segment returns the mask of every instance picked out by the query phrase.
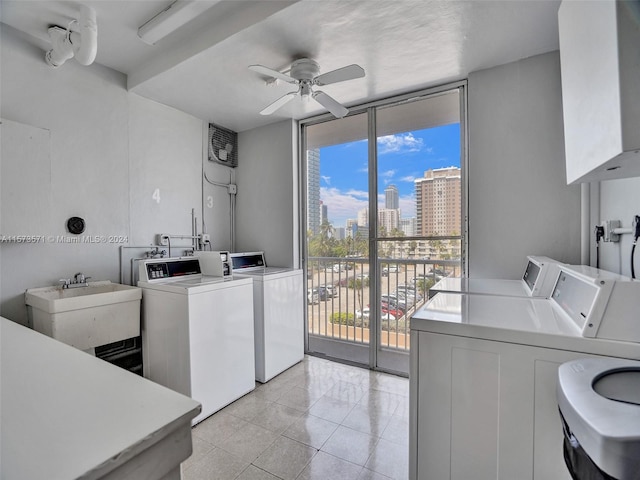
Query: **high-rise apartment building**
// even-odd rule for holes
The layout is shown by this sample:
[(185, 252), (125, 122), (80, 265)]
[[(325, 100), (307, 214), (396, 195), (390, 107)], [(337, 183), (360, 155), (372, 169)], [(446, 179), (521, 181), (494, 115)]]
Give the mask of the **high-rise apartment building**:
[(320, 223), (321, 225), (325, 223), (326, 222), (328, 223), (328, 206), (323, 204), (322, 200), (320, 200)]
[(425, 171), (423, 178), (415, 179), (415, 187), (417, 218), (417, 236), (439, 236), (460, 235), (461, 231), (461, 170), (458, 166)]
[(399, 196), (397, 187), (394, 185), (390, 185), (385, 188), (385, 209), (399, 209)]
[(412, 237), (416, 236), (416, 217), (411, 217), (409, 218), (404, 218), (400, 220), (399, 229), (403, 232), (405, 237)]
[(320, 232), (321, 217), (320, 184), (320, 151), (317, 147), (316, 149), (307, 150), (307, 229), (315, 235)]
[(360, 210), (359, 209), (357, 216), (357, 225), (360, 227), (366, 227), (369, 225), (368, 218), (368, 208), (364, 208)]
[(378, 209), (378, 227), (381, 233), (383, 228), (385, 233), (388, 237), (393, 231), (398, 229), (400, 220), (400, 209), (388, 209)]

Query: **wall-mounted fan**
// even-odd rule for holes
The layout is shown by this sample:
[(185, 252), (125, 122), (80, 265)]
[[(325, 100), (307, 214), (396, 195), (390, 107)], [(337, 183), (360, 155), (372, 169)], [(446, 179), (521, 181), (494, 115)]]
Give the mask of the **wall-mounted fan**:
[(209, 161), (215, 162), (232, 167), (236, 167), (238, 163), (237, 152), (237, 133), (214, 124), (210, 123), (208, 137), (208, 157)]
[(343, 118), (349, 110), (327, 94), (319, 90), (313, 91), (312, 86), (321, 86), (364, 77), (365, 73), (364, 69), (358, 65), (354, 64), (347, 66), (319, 75), (319, 64), (310, 59), (303, 58), (293, 62), (288, 75), (261, 65), (250, 65), (250, 69), (258, 73), (299, 86), (298, 90), (286, 94), (275, 101), (262, 110), (259, 114), (268, 115), (273, 113), (298, 95), (305, 97), (310, 96), (322, 105), (337, 118)]

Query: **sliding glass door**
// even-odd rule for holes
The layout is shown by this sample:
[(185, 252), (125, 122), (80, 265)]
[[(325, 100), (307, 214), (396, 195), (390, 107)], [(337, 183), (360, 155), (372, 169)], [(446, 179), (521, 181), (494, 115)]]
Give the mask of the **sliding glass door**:
[(341, 119), (325, 119), (305, 123), (302, 129), (306, 178), (306, 243), (308, 348), (310, 352), (399, 373), (408, 373), (410, 316), (427, 300), (429, 287), (445, 275), (462, 275), (463, 261), (464, 135), (463, 84), (450, 88), (363, 107), (360, 112)]

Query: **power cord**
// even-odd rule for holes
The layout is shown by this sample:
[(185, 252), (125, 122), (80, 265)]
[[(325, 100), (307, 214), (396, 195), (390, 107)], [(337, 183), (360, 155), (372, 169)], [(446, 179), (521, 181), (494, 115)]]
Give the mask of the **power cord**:
[(635, 249), (637, 244), (640, 237), (640, 215), (636, 215), (633, 222), (634, 230), (634, 241), (632, 245), (631, 254), (631, 277), (635, 280), (635, 272), (634, 261)]

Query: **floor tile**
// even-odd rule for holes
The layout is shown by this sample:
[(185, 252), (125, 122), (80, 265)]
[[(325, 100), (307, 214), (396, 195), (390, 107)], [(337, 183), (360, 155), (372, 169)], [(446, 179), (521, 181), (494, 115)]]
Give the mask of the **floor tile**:
[(341, 424), (352, 429), (378, 437), (382, 436), (389, 423), (392, 418), (392, 415), (376, 410), (369, 410), (365, 405), (357, 404), (351, 411), (343, 421)]
[(222, 413), (230, 414), (248, 421), (259, 413), (268, 409), (274, 403), (256, 395), (255, 396), (256, 389), (251, 393), (237, 400), (222, 410)]
[(366, 468), (362, 468), (364, 469), (360, 472), (360, 474), (357, 478), (357, 480), (392, 480), (388, 477), (377, 472), (375, 472)]
[(279, 434), (285, 431), (294, 421), (302, 416), (303, 412), (287, 406), (276, 403), (274, 403), (271, 407), (259, 413), (258, 415), (251, 419), (251, 423), (258, 425)]
[(250, 465), (238, 476), (236, 480), (280, 480), (279, 478), (253, 465)]
[(285, 480), (294, 480), (306, 466), (316, 453), (316, 449), (285, 437), (280, 437), (254, 462), (254, 465), (264, 470)]
[(360, 385), (341, 380), (332, 385), (334, 386), (326, 392), (325, 396), (344, 401), (348, 403), (355, 404), (360, 401), (368, 390), (367, 388)]
[(363, 466), (365, 465), (370, 455), (373, 451), (379, 439), (364, 433), (353, 430), (344, 426), (339, 426), (332, 435), (322, 447), (321, 450), (344, 460)]
[(218, 448), (216, 448), (210, 452), (199, 460), (190, 468), (183, 471), (183, 480), (234, 480), (249, 464), (226, 452)]
[(375, 411), (386, 414), (393, 415), (398, 407), (407, 397), (393, 393), (375, 390), (368, 390), (357, 404), (364, 406), (371, 411)]
[(305, 389), (297, 386), (288, 391), (275, 402), (304, 412), (308, 410), (323, 394)]
[(193, 454), (182, 464), (183, 480), (341, 480), (406, 480), (408, 476), (408, 383), (406, 379), (305, 355), (303, 361), (264, 384), (256, 383), (256, 389), (192, 428)]
[(409, 383), (409, 379), (376, 372), (372, 378), (370, 385), (373, 389), (408, 396)]
[(226, 409), (206, 419), (197, 425), (192, 430), (192, 434), (215, 446), (221, 446), (231, 436), (248, 424), (245, 420), (228, 413), (226, 413)]
[(278, 438), (278, 434), (259, 426), (252, 424), (247, 424), (235, 434), (227, 439), (227, 440), (220, 448), (247, 462), (253, 462), (261, 454)]
[(297, 478), (299, 480), (356, 480), (364, 467), (357, 465), (320, 451), (313, 458)]
[(382, 435), (382, 438), (408, 447), (409, 439), (409, 424), (408, 420), (397, 415), (394, 415), (390, 420)]
[(329, 421), (324, 419), (306, 414), (293, 422), (283, 434), (284, 436), (318, 449), (325, 443), (338, 427), (338, 424)]
[(309, 413), (315, 416), (337, 423), (341, 423), (348, 414), (353, 409), (354, 405), (348, 402), (325, 396), (323, 396), (309, 409)]
[(391, 442), (384, 439), (380, 439), (369, 459), (364, 467), (387, 476), (395, 480), (406, 480), (408, 477), (408, 450), (406, 446)]
[(215, 448), (212, 444), (202, 439), (196, 435), (192, 434), (192, 445), (193, 451), (191, 456), (186, 460), (182, 463), (182, 467), (183, 471), (191, 467), (199, 460), (204, 456)]

